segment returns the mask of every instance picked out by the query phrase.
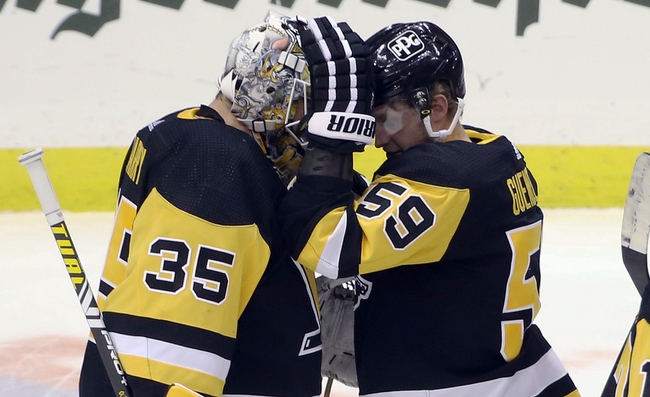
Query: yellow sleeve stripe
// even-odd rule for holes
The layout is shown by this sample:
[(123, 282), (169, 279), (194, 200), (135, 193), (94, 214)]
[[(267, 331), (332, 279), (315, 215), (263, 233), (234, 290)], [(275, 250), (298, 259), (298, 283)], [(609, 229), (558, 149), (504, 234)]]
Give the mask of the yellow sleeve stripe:
[(476, 131), (467, 129), (466, 132), (469, 138), (472, 139), (476, 139), (481, 140), (477, 143), (480, 144), (486, 144), (491, 142), (501, 137), (501, 135), (496, 135), (487, 133), (483, 133)]
[(196, 118), (196, 114), (197, 114), (199, 110), (198, 106), (197, 108), (193, 108), (187, 109), (179, 113), (178, 113), (177, 117), (181, 119), (191, 119), (189, 120)]

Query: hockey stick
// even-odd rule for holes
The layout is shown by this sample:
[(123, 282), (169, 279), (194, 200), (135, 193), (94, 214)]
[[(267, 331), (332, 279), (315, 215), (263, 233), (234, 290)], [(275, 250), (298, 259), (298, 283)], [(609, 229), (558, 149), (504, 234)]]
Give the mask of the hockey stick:
[(328, 377), (325, 390), (323, 396), (326, 397), (330, 397), (332, 387), (333, 383), (333, 378), (329, 377)]
[(64, 220), (60, 206), (41, 158), (43, 157), (43, 150), (39, 148), (23, 154), (18, 159), (19, 163), (26, 167), (42, 208), (55, 239), (78, 298), (95, 341), (102, 361), (104, 365), (112, 386), (117, 397), (130, 397), (130, 393), (124, 373), (110, 336), (105, 326), (102, 315), (99, 309)]
[(637, 158), (633, 169), (623, 215), (621, 236), (622, 256), (624, 264), (638, 292), (642, 295), (646, 287), (650, 282), (647, 265), (648, 242), (650, 231), (650, 153), (643, 151)]

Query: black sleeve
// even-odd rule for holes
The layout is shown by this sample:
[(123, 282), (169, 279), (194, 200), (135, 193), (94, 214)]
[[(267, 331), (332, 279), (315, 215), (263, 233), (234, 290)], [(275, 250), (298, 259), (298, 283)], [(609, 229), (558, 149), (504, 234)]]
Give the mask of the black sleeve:
[(332, 177), (303, 175), (298, 177), (294, 185), (289, 190), (280, 206), (279, 215), (283, 235), (288, 245), (291, 254), (295, 259), (302, 250), (315, 226), (325, 214), (338, 207), (347, 207), (353, 205), (355, 197), (352, 188), (352, 181)]

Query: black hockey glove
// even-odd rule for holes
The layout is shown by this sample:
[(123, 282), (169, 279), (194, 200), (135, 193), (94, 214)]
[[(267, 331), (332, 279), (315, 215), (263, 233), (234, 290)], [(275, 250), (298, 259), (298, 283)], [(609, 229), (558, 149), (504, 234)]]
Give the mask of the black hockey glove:
[(344, 22), (336, 23), (330, 16), (306, 20), (299, 19), (297, 25), (301, 46), (309, 67), (311, 82), (310, 108), (301, 122), (301, 128), (306, 129), (308, 138), (311, 144), (340, 153), (362, 152), (367, 144), (372, 144), (375, 133), (375, 119), (370, 114), (373, 93), (370, 86), (372, 79), (367, 74), (369, 70), (366, 58), (369, 52), (365, 42)]

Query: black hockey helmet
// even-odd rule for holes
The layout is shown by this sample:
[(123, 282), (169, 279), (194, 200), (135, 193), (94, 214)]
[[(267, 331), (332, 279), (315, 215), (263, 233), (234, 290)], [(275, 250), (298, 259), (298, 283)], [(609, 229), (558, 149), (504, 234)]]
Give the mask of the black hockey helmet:
[(429, 86), (436, 81), (447, 81), (450, 86), (452, 95), (456, 98), (463, 98), (466, 92), (465, 87), (463, 62), (459, 48), (449, 35), (436, 25), (426, 21), (391, 24), (371, 36), (367, 41), (370, 51), (370, 63), (373, 67), (375, 79), (375, 105), (381, 105), (393, 100), (403, 99), (408, 101), (421, 88)]

